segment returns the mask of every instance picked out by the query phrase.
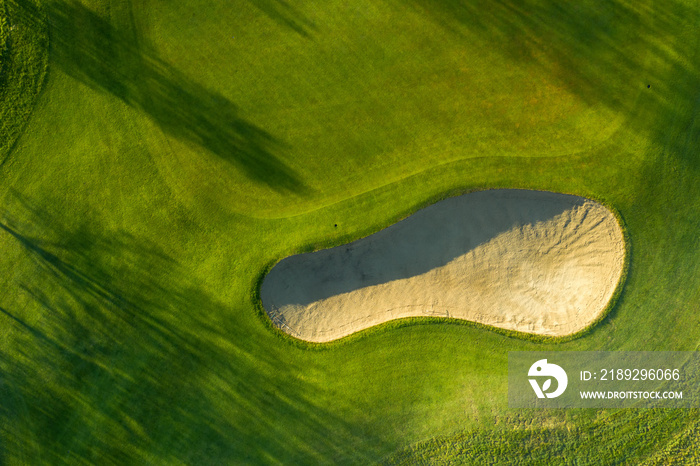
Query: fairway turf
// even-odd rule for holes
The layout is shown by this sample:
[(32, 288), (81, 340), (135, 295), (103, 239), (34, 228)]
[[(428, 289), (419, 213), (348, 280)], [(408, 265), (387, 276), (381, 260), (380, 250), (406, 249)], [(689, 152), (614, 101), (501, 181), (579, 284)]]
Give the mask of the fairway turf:
[[(696, 350), (700, 341), (700, 226), (699, 9), (696, 2), (512, 2), (383, 0), (310, 4), (272, 0), (241, 1), (234, 7), (209, 1), (103, 0), (33, 2), (4, 0), (3, 5), (27, 25), (17, 52), (17, 73), (3, 77), (2, 98), (2, 140), (0, 236), (0, 464), (118, 464), (363, 463), (421, 458), (514, 462), (560, 457), (600, 463), (664, 464), (667, 455), (693, 459), (689, 446), (697, 442), (698, 410), (508, 410), (506, 399), (506, 364), (508, 350)], [(551, 190), (599, 200), (619, 211), (629, 237), (631, 260), (624, 289), (609, 315), (582, 337), (561, 343), (527, 341), (480, 327), (428, 320), (394, 321), (325, 346), (298, 342), (276, 332), (260, 307), (258, 284), (272, 264), (289, 255), (343, 244), (377, 231), (439, 199), (487, 187)]]

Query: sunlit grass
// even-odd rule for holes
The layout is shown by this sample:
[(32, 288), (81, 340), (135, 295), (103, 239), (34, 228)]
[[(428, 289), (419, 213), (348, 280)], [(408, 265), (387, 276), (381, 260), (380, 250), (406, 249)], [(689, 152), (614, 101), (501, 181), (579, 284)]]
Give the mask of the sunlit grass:
[[(3, 132), (2, 145), (19, 136), (0, 170), (0, 285), (0, 463), (368, 463), (399, 451), (399, 460), (438, 451), (442, 458), (483, 459), (524, 458), (531, 445), (543, 461), (562, 453), (605, 460), (652, 461), (661, 450), (680, 455), (697, 436), (694, 412), (569, 411), (522, 413), (506, 409), (506, 352), (518, 350), (693, 350), (700, 340), (700, 261), (697, 236), (700, 209), (697, 6), (690, 3), (611, 3), (402, 1), (306, 3), (252, 0), (234, 6), (203, 1), (167, 2), (41, 1), (42, 10), (9, 1), (28, 25), (20, 83), (41, 83), (47, 55), (50, 69), (39, 99), (18, 91), (1, 99), (0, 112), (20, 112), (27, 128)], [(255, 287), (264, 269), (279, 258), (304, 250), (341, 244), (371, 233), (442, 197), (493, 186), (553, 190), (602, 200), (619, 211), (630, 235), (632, 260), (625, 288), (611, 314), (585, 337), (559, 344), (524, 341), (472, 326), (434, 323), (390, 323), (336, 344), (311, 346), (276, 335), (259, 311)], [(34, 39), (42, 36), (47, 15), (51, 47)]]

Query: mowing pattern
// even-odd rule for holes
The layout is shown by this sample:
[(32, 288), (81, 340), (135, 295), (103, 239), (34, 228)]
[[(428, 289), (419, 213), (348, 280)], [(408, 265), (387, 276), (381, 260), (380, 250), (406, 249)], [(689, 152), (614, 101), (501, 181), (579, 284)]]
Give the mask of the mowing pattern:
[[(576, 0), (327, 0), (320, 2), (293, 0), (5, 0), (11, 30), (0, 105), (0, 147), (14, 146), (0, 171), (0, 464), (368, 464), (402, 451), (408, 464), (418, 457), (405, 448), (435, 437), (421, 451), (445, 453), (433, 463), (514, 463), (545, 464), (588, 458), (603, 464), (669, 464), (668, 457), (697, 464), (698, 411), (510, 410), (507, 405), (507, 352), (542, 350), (694, 350), (700, 341), (700, 98), (700, 6), (696, 0)], [(631, 257), (624, 288), (609, 315), (583, 336), (555, 343), (542, 337), (525, 339), (437, 318), (399, 319), (323, 346), (301, 341), (274, 329), (255, 296), (263, 272), (280, 257), (347, 244), (388, 227), (431, 203), (465, 192), (492, 188), (546, 190), (597, 199), (617, 209), (628, 233)], [(38, 101), (35, 96), (46, 70), (46, 24), (50, 26), (50, 69)]]

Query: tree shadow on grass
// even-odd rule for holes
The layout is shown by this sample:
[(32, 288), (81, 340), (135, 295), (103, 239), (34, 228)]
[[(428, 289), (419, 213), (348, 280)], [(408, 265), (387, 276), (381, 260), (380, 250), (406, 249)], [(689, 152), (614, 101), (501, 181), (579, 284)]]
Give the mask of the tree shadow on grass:
[[(517, 65), (532, 66), (591, 106), (603, 106), (623, 116), (625, 133), (615, 141), (621, 157), (637, 156), (632, 164), (624, 161), (610, 165), (626, 169), (618, 172), (629, 179), (620, 180), (624, 190), (619, 198), (623, 214), (636, 223), (629, 231), (635, 258), (630, 268), (629, 285), (621, 302), (644, 302), (647, 308), (674, 309), (660, 315), (666, 320), (682, 316), (685, 323), (690, 312), (677, 304), (692, 302), (694, 271), (698, 216), (700, 153), (700, 39), (696, 32), (700, 19), (700, 7), (692, 2), (668, 1), (559, 2), (555, 0), (427, 0), (391, 0), (423, 11), (466, 45), (490, 46)], [(673, 274), (673, 279), (656, 279), (661, 266), (669, 268), (663, 275)], [(652, 334), (659, 345), (669, 345), (670, 339)], [(621, 307), (617, 305), (605, 322), (611, 322)], [(605, 176), (598, 165), (592, 175)], [(674, 296), (674, 303), (667, 302), (667, 296)], [(640, 145), (635, 140), (637, 136), (645, 141)], [(646, 275), (655, 277), (650, 283)], [(645, 152), (636, 155), (638, 148)]]
[[(296, 172), (283, 159), (285, 144), (263, 129), (243, 117), (238, 107), (224, 96), (191, 80), (173, 66), (159, 58), (146, 44), (140, 43), (132, 31), (118, 29), (105, 19), (79, 3), (56, 1), (48, 4), (46, 8), (50, 26), (51, 63), (75, 79), (95, 89), (111, 94), (127, 104), (145, 113), (168, 135), (205, 149), (241, 169), (252, 179), (265, 184), (276, 190), (303, 194), (309, 190)], [(37, 18), (38, 12), (24, 1), (22, 15)], [(40, 24), (37, 20), (28, 23)]]
[(310, 31), (315, 29), (313, 23), (294, 6), (290, 2), (283, 0), (250, 0), (252, 4), (260, 10), (272, 20), (281, 25), (289, 28), (304, 37), (310, 38)]
[(0, 345), (0, 430), (3, 439), (0, 456), (29, 463), (128, 464), (162, 463), (225, 464), (246, 462), (315, 461), (337, 455), (344, 442), (337, 438), (355, 436), (347, 422), (317, 404), (319, 388), (301, 380), (302, 367), (275, 345), (266, 345), (252, 329), (234, 319), (235, 312), (203, 293), (183, 269), (155, 245), (125, 233), (100, 231), (92, 225), (74, 229), (64, 228), (60, 220), (19, 200), (13, 214), (6, 213), (0, 226), (0, 235), (22, 251), (22, 269), (34, 269), (15, 278), (13, 294), (6, 293), (0, 306), (0, 320), (6, 338)]
[[(678, 1), (660, 2), (645, 1), (639, 2), (614, 1), (602, 3), (593, 1), (561, 2), (554, 0), (492, 0), (393, 0), (403, 5), (408, 3), (455, 35), (463, 38), (466, 46), (479, 42), (500, 51), (513, 62), (538, 67), (560, 84), (590, 105), (603, 105), (625, 116), (633, 129), (666, 147), (683, 164), (695, 169), (700, 168), (700, 157), (687, 151), (687, 138), (697, 142), (700, 134), (696, 120), (700, 103), (699, 42), (686, 32), (695, 30), (700, 22), (700, 9)], [(683, 133), (672, 140), (669, 134)]]

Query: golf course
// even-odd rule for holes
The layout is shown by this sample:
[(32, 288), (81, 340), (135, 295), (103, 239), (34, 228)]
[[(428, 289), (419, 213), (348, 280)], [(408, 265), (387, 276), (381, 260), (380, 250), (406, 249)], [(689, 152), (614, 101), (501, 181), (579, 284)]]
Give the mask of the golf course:
[(443, 200), (380, 232), (347, 245), (292, 257), (270, 272), (261, 287), (261, 298), (271, 320), (283, 331), (295, 337), (312, 342), (328, 342), (394, 319), (409, 317), (438, 316), (461, 319), (508, 330), (540, 335), (567, 336), (584, 330), (599, 320), (619, 287), (625, 260), (624, 236), (615, 216), (603, 206), (579, 197), (524, 190), (489, 190)]
[(294, 0), (0, 0), (0, 464), (407, 464), (514, 464), (639, 465), (700, 464), (700, 409), (513, 409), (508, 407), (508, 353), (519, 351), (696, 351), (700, 350), (700, 6), (694, 1), (402, 0), (301, 2)]

